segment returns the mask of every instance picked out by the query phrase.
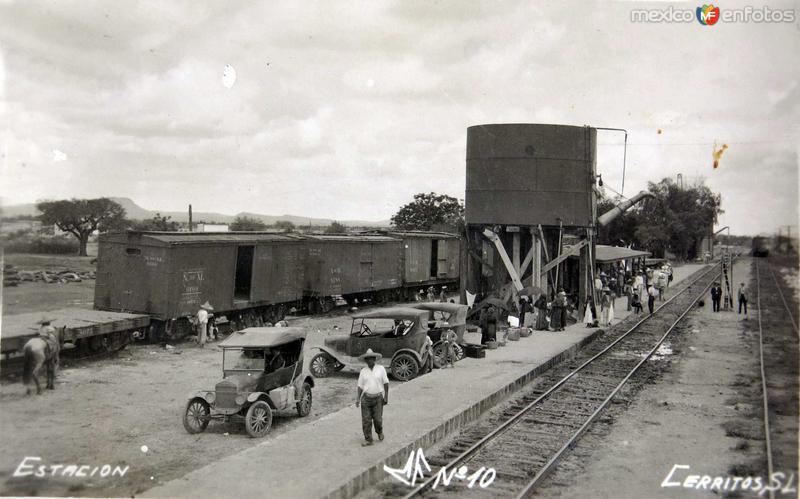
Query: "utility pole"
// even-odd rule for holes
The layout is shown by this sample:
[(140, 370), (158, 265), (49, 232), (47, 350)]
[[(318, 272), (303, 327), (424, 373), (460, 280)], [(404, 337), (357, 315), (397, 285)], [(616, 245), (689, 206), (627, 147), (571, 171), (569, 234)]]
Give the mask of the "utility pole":
[(192, 212), (192, 206), (193, 205), (189, 204), (189, 208), (188, 212), (189, 216), (189, 232), (191, 232), (193, 231)]

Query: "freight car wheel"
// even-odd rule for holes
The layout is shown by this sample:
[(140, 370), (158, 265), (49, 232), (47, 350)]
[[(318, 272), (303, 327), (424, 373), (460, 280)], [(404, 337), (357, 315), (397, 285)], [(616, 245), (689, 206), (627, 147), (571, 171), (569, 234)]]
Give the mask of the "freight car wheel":
[(192, 398), (187, 404), (183, 419), (183, 423), (184, 427), (188, 433), (193, 434), (201, 433), (207, 428), (210, 418), (210, 406), (203, 398)]
[(271, 427), (273, 417), (272, 410), (266, 401), (260, 400), (252, 404), (247, 411), (245, 419), (245, 427), (247, 432), (251, 437), (256, 438), (262, 437), (268, 433)]
[(398, 381), (408, 381), (416, 377), (418, 374), (420, 367), (416, 359), (411, 355), (407, 353), (401, 353), (392, 358), (391, 367), (392, 374)]
[(305, 417), (310, 413), (312, 404), (312, 392), (311, 387), (309, 383), (303, 383), (301, 400), (297, 402), (296, 406), (299, 417)]
[(323, 378), (329, 376), (334, 369), (335, 359), (327, 353), (320, 353), (313, 357), (309, 365), (310, 370), (313, 376), (317, 378)]
[(96, 353), (104, 351), (111, 351), (111, 340), (107, 334), (106, 335), (92, 336), (89, 340), (89, 346), (90, 350)]

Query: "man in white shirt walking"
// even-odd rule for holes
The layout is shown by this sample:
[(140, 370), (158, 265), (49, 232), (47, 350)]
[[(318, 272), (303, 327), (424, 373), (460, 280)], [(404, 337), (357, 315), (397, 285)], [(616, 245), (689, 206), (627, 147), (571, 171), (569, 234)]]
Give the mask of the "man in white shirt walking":
[(359, 376), (356, 407), (361, 407), (362, 427), (365, 439), (361, 446), (368, 446), (373, 444), (372, 429), (373, 425), (380, 441), (384, 440), (382, 414), (384, 405), (388, 404), (388, 377), (384, 367), (375, 362), (382, 357), (380, 353), (374, 353), (371, 348), (359, 357), (368, 365), (362, 369)]

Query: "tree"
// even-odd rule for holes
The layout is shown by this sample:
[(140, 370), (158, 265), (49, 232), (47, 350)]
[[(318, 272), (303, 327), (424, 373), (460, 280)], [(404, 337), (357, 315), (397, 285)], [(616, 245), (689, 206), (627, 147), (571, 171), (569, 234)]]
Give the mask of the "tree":
[(266, 229), (267, 225), (257, 218), (245, 216), (237, 216), (229, 227), (231, 231), (262, 231)]
[(648, 210), (640, 210), (640, 221), (636, 231), (637, 239), (656, 255), (662, 257), (667, 249), (680, 259), (692, 259), (697, 257), (696, 250), (700, 241), (710, 235), (709, 231), (722, 213), (721, 204), (721, 196), (712, 192), (709, 188), (701, 184), (682, 188), (668, 177), (657, 183), (649, 183), (649, 190), (656, 198), (648, 203)]
[(275, 226), (276, 228), (281, 229), (285, 232), (290, 232), (294, 230), (295, 228), (295, 224), (290, 221), (280, 220), (275, 222)]
[(43, 214), (39, 217), (43, 224), (55, 225), (61, 230), (75, 236), (79, 242), (79, 256), (87, 256), (86, 249), (89, 237), (95, 230), (105, 231), (122, 229), (128, 226), (129, 222), (125, 218), (125, 209), (117, 203), (107, 198), (87, 199), (76, 199), (71, 200), (47, 201), (37, 203), (37, 209)]
[(134, 226), (137, 230), (148, 231), (177, 231), (179, 227), (179, 223), (171, 220), (171, 216), (161, 216), (160, 213), (157, 213), (152, 219), (140, 222)]
[[(668, 250), (681, 259), (692, 259), (698, 256), (696, 250), (699, 242), (705, 237), (722, 212), (720, 195), (714, 193), (704, 185), (698, 184), (684, 189), (668, 178), (657, 183), (649, 183), (648, 190), (654, 195), (654, 199), (648, 199), (634, 206), (611, 222), (608, 226), (598, 228), (598, 238), (600, 243), (614, 245), (631, 245), (649, 250), (654, 256), (663, 257)], [(598, 200), (598, 214), (602, 214), (612, 208), (618, 202), (602, 196)]]
[(401, 207), (396, 214), (391, 217), (391, 222), (394, 227), (401, 230), (430, 230), (436, 224), (442, 224), (450, 226), (461, 232), (465, 224), (464, 219), (464, 206), (462, 201), (447, 195), (441, 195), (431, 192), (415, 194), (413, 201)]
[(347, 232), (346, 226), (336, 221), (334, 221), (323, 231), (327, 234), (341, 234)]

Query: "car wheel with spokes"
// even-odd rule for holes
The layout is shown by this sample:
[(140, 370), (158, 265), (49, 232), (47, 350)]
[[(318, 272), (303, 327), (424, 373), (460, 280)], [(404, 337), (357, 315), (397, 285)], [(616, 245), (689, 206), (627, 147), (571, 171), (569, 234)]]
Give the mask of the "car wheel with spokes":
[(411, 355), (407, 353), (399, 353), (392, 359), (391, 366), (392, 375), (399, 381), (408, 381), (416, 377), (419, 372), (420, 367), (416, 359)]
[(247, 432), (251, 437), (258, 438), (262, 437), (268, 433), (271, 427), (273, 417), (272, 410), (267, 402), (260, 400), (252, 404), (248, 409), (245, 419), (245, 427)]
[(187, 404), (183, 419), (183, 424), (187, 432), (191, 434), (195, 434), (203, 432), (208, 426), (210, 419), (210, 405), (203, 399), (198, 397), (190, 400)]
[(312, 404), (312, 392), (310, 384), (305, 381), (303, 384), (301, 397), (296, 406), (299, 417), (305, 417), (310, 413)]
[(317, 378), (323, 378), (329, 376), (334, 369), (334, 365), (337, 363), (328, 353), (320, 353), (313, 357), (309, 365), (310, 370), (313, 376)]

